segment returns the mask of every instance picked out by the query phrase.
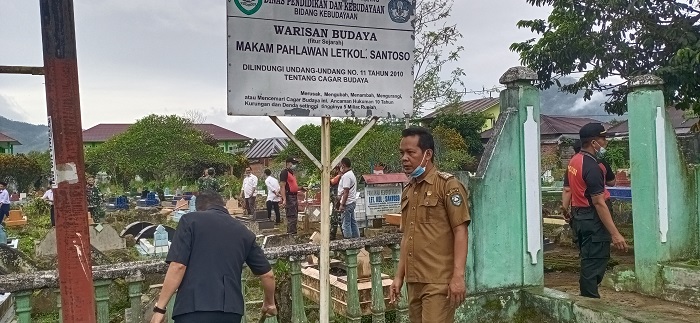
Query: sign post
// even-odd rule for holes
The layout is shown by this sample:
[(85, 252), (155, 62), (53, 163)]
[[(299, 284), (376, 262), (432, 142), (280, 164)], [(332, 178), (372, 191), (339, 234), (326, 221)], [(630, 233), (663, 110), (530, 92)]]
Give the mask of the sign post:
[(76, 50), (73, 5), (73, 0), (40, 0), (40, 4), (45, 82), (54, 174), (56, 226), (56, 237), (58, 260), (58, 270), (62, 317), (65, 322), (96, 322), (95, 304), (87, 213), (87, 204), (85, 186), (85, 176)]
[[(228, 0), (227, 10), (228, 48), (228, 114), (240, 116), (268, 116), (307, 156), (321, 170), (322, 188), (320, 274), (320, 322), (328, 323), (330, 307), (329, 265), (330, 223), (330, 171), (380, 118), (400, 118), (413, 113), (413, 94), (414, 30), (411, 21), (414, 16), (413, 0), (373, 0), (369, 1), (327, 0)], [(321, 161), (311, 154), (280, 120), (281, 116), (321, 117)], [(331, 163), (330, 148), (330, 133), (331, 117), (346, 117), (369, 118), (369, 122)]]

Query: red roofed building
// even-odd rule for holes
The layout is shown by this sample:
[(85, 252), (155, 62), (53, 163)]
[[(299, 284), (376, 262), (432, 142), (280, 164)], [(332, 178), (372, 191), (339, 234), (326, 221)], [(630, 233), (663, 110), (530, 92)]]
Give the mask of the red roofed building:
[[(245, 149), (242, 145), (252, 139), (245, 136), (214, 124), (195, 124), (194, 127), (201, 131), (208, 133), (218, 142), (219, 146), (223, 151), (231, 153), (238, 153)], [(83, 131), (83, 142), (85, 148), (94, 147), (105, 142), (113, 137), (126, 131), (131, 124), (100, 124)]]
[[(568, 160), (573, 154), (573, 150), (569, 144), (564, 147), (567, 148), (560, 151), (560, 144), (566, 140), (571, 141), (579, 139), (579, 129), (588, 123), (600, 123), (608, 130), (611, 126), (610, 124), (593, 119), (584, 117), (568, 116), (553, 116), (540, 114), (540, 129), (541, 155), (551, 154), (555, 153), (560, 155), (561, 160)], [(481, 137), (484, 142), (488, 141), (493, 133), (491, 129), (482, 133)]]
[(14, 146), (19, 145), (21, 145), (21, 143), (15, 139), (2, 133), (0, 133), (0, 154), (13, 154), (14, 152)]

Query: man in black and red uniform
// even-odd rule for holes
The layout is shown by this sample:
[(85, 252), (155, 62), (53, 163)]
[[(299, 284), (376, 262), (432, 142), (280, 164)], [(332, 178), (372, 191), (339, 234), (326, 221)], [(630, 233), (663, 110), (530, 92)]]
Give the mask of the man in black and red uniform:
[[(578, 247), (578, 238), (575, 232), (575, 222), (571, 217), (569, 210), (571, 203), (571, 192), (569, 187), (565, 187), (562, 193), (562, 212), (565, 219), (569, 224), (572, 232), (572, 243)], [(604, 196), (606, 204), (612, 216), (613, 212), (610, 196), (610, 192), (607, 190), (607, 186), (615, 186), (616, 182), (616, 178), (608, 162), (603, 159), (599, 159), (599, 165), (604, 173), (606, 187), (604, 191)], [(581, 149), (581, 140), (575, 140), (572, 146), (575, 154), (579, 154)], [(564, 176), (564, 181), (567, 182), (567, 173)], [(576, 156), (574, 155), (572, 159)]]
[(581, 266), (579, 283), (581, 296), (595, 298), (600, 298), (598, 291), (598, 286), (602, 280), (610, 257), (610, 242), (618, 249), (627, 251), (628, 247), (624, 238), (617, 229), (613, 221), (609, 208), (605, 201), (605, 174), (599, 163), (598, 159), (604, 152), (607, 144), (605, 128), (599, 123), (588, 123), (580, 129), (581, 151), (572, 158), (567, 168), (567, 174), (564, 179), (565, 191), (569, 191), (571, 195), (571, 214), (575, 224), (574, 229), (578, 239)]

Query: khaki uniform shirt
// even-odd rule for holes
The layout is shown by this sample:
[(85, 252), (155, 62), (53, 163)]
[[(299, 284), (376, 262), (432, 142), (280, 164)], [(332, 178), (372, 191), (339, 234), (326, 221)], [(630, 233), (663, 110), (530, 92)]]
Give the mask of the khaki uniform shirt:
[(471, 222), (468, 207), (468, 193), (463, 184), (450, 174), (438, 171), (433, 167), (421, 181), (412, 180), (403, 191), (401, 203), (402, 208), (401, 227), (403, 234), (403, 245), (405, 249), (406, 262), (405, 281), (409, 283), (429, 283), (448, 284), (452, 278), (454, 266), (454, 241), (453, 228), (459, 225)]

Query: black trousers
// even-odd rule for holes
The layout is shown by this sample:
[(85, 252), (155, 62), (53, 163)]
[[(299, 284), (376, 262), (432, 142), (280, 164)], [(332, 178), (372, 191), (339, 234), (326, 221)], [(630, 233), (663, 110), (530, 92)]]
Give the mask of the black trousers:
[[(571, 233), (573, 245), (574, 244), (577, 248), (579, 248), (578, 241), (578, 237), (576, 233), (576, 226), (575, 219), (572, 217), (569, 224), (571, 229), (572, 235)], [(612, 217), (613, 213), (613, 209), (612, 204), (610, 199), (606, 199), (605, 201), (611, 215)]]
[(11, 208), (10, 204), (0, 204), (0, 222), (1, 224), (5, 217), (9, 216), (9, 211), (10, 213)]
[(610, 257), (610, 249), (611, 237), (607, 230), (600, 219), (594, 207), (587, 207), (585, 208), (572, 208), (573, 218), (575, 222), (574, 229), (577, 236), (580, 253), (580, 274), (579, 283), (581, 296), (593, 298), (600, 298), (598, 287), (604, 277)]
[(271, 214), (274, 209), (275, 215), (275, 222), (279, 224), (281, 221), (280, 217), (279, 202), (271, 201), (266, 201), (266, 205), (267, 209), (268, 219), (271, 219)]
[(50, 219), (52, 227), (56, 226), (55, 225), (55, 213), (54, 206), (52, 203), (50, 206)]
[(191, 313), (184, 314), (173, 317), (175, 323), (240, 323), (242, 319), (242, 316), (238, 314), (221, 312), (193, 312)]
[(285, 209), (286, 216), (287, 222), (287, 234), (297, 234), (298, 210), (298, 204), (297, 197), (296, 193), (292, 193), (287, 195)]

